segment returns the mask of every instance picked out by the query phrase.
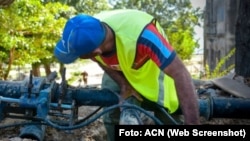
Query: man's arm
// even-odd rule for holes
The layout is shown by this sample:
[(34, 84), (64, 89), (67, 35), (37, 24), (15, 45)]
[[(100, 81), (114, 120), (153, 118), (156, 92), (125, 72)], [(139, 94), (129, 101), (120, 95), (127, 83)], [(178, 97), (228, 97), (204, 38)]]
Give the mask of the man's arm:
[(195, 92), (191, 77), (188, 71), (180, 59), (179, 59), (177, 55), (170, 65), (167, 66), (164, 70), (165, 73), (174, 79), (178, 97), (184, 118), (184, 124), (191, 124), (189, 125), (196, 124), (200, 124), (199, 117), (199, 112), (198, 97)]
[(117, 83), (120, 87), (121, 93), (120, 91), (120, 95), (122, 99), (125, 99), (131, 96), (135, 96), (139, 101), (142, 101), (142, 99), (139, 94), (129, 83), (121, 71), (117, 71), (109, 68), (105, 66), (100, 63), (98, 63), (101, 68)]

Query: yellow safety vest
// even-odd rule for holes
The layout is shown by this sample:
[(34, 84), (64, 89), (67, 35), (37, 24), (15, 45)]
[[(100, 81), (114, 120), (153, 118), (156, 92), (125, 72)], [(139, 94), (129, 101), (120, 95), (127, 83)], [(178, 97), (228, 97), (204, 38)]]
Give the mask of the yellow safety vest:
[[(154, 20), (152, 16), (143, 12), (135, 10), (114, 10), (110, 11), (102, 12), (94, 16), (95, 17), (106, 23), (114, 30), (115, 34), (117, 55), (120, 67), (126, 78), (133, 87), (142, 95), (149, 100), (157, 103), (167, 108), (171, 114), (178, 109), (179, 104), (173, 79), (168, 76), (150, 59), (139, 69), (133, 69), (132, 67), (135, 57), (136, 49), (136, 45), (138, 38), (145, 27), (148, 24)], [(160, 32), (165, 35), (163, 31), (158, 22), (156, 22), (157, 27)], [(106, 65), (99, 55), (95, 58), (104, 65)]]

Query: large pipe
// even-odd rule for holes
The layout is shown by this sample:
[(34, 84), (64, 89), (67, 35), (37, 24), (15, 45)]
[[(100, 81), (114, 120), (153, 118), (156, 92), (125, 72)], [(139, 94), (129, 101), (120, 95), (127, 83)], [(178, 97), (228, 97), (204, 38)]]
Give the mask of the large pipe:
[[(67, 94), (72, 96), (72, 100), (73, 98), (76, 102), (76, 105), (79, 106), (85, 105), (94, 106), (109, 106), (120, 103), (119, 102), (119, 99), (117, 95), (113, 92), (111, 90), (105, 89), (87, 88), (79, 88), (75, 89), (70, 90), (69, 88)], [(54, 100), (57, 101), (58, 101), (58, 99), (59, 95), (55, 95)]]
[(21, 95), (21, 87), (23, 83), (23, 81), (0, 81), (0, 96), (2, 96), (14, 98), (19, 98)]
[[(200, 116), (202, 116), (208, 119), (215, 118), (238, 118), (249, 119), (250, 117), (250, 99), (237, 98), (219, 97), (211, 96), (205, 99), (198, 99), (198, 100), (200, 107)], [(68, 88), (67, 93), (65, 99), (75, 99), (76, 103), (76, 105), (80, 106), (82, 105), (103, 106), (108, 106), (112, 105), (117, 104), (119, 100), (117, 96), (111, 91), (106, 89), (86, 88)], [(12, 97), (16, 98), (21, 95), (20, 89), (21, 83), (19, 82), (12, 83), (10, 82), (0, 81), (0, 96)], [(52, 97), (52, 102), (57, 102), (59, 98), (59, 92), (58, 88), (57, 88), (53, 98)]]
[(29, 125), (24, 127), (23, 127), (19, 135), (19, 137), (24, 138), (33, 139), (38, 141), (42, 141), (44, 140), (45, 132), (45, 127), (46, 129), (45, 125)]
[(232, 118), (249, 119), (250, 117), (250, 99), (236, 98), (218, 97), (209, 97), (205, 99), (199, 99), (200, 111), (200, 115), (204, 117), (208, 120), (212, 118)]
[[(68, 87), (67, 92), (65, 96), (65, 100), (67, 104), (67, 100), (71, 103), (72, 99), (76, 100), (77, 105), (79, 106), (83, 105), (96, 106), (108, 106), (112, 105), (117, 104), (119, 100), (118, 96), (114, 95), (116, 94), (110, 90), (106, 89), (88, 88), (82, 88)], [(11, 102), (12, 101), (17, 102), (21, 101), (18, 99), (20, 98), (22, 94), (21, 89), (23, 81), (16, 81), (12, 82), (6, 81), (0, 81), (0, 96), (4, 97), (0, 97), (0, 101), (7, 101)], [(58, 86), (53, 93), (52, 100), (52, 102), (57, 103), (59, 99), (60, 95), (60, 90)]]

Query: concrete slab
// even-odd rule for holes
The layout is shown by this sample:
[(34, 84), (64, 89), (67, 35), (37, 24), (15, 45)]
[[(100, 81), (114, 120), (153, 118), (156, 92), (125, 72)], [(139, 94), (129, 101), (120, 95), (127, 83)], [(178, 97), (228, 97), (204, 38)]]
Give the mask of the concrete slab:
[(231, 79), (227, 77), (221, 77), (223, 78), (219, 78), (211, 80), (214, 84), (215, 85), (225, 91), (237, 97), (246, 98), (250, 98), (250, 87), (249, 87), (243, 83), (241, 83), (235, 80)]

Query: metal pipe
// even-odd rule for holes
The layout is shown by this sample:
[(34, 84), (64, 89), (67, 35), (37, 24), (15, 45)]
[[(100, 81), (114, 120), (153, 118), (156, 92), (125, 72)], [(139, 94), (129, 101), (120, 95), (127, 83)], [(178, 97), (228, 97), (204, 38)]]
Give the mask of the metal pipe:
[[(211, 96), (205, 99), (198, 99), (199, 104), (200, 108), (200, 115), (207, 119), (214, 118), (243, 118), (250, 119), (250, 99), (221, 97)], [(67, 93), (65, 99), (70, 101), (75, 100), (77, 106), (87, 105), (94, 106), (110, 106), (118, 103), (119, 99), (114, 92), (107, 89), (85, 88), (68, 88)], [(11, 98), (16, 98), (21, 96), (20, 88), (22, 83), (18, 82), (12, 82), (0, 81), (0, 96), (5, 96), (0, 98), (1, 99), (7, 101), (11, 101), (15, 102), (19, 101), (16, 99), (8, 99)], [(59, 97), (59, 92), (58, 88), (53, 92), (52, 103), (57, 102)], [(4, 97), (10, 97), (6, 99)], [(54, 106), (56, 105), (51, 104)]]
[(19, 137), (24, 138), (34, 139), (38, 141), (42, 141), (44, 140), (45, 132), (45, 127), (46, 129), (45, 125), (31, 125), (23, 127), (19, 135)]
[[(67, 98), (70, 102), (73, 98), (76, 102), (76, 105), (79, 106), (85, 105), (92, 106), (109, 106), (120, 103), (119, 102), (119, 99), (117, 95), (113, 92), (111, 90), (105, 89), (87, 88), (77, 88), (72, 89), (68, 88), (67, 93), (65, 97), (65, 100), (67, 100)], [(52, 102), (57, 102), (59, 98), (59, 92), (56, 92), (53, 98)]]
[[(27, 94), (20, 99), (22, 99), (31, 102), (26, 102), (29, 104), (21, 104), (21, 106), (26, 107), (33, 107), (34, 103), (36, 105), (37, 113), (36, 117), (42, 118), (45, 119), (48, 114), (49, 109), (49, 105), (48, 100), (50, 92), (50, 90), (49, 88), (40, 91), (39, 96), (33, 99), (28, 98), (25, 96), (29, 96)], [(45, 125), (27, 125), (22, 129), (20, 135), (18, 135), (22, 138), (28, 138), (35, 139), (39, 141), (43, 141), (45, 133)]]
[(0, 96), (15, 98), (19, 98), (21, 95), (21, 87), (23, 83), (22, 81), (1, 81), (0, 79)]
[(249, 119), (250, 117), (250, 99), (236, 98), (215, 97), (214, 97), (209, 97), (205, 99), (199, 99), (200, 109), (200, 115), (208, 119), (208, 120), (212, 118), (232, 118)]
[[(64, 109), (72, 109), (74, 107), (71, 105), (62, 104), (61, 107)], [(54, 108), (57, 108), (59, 106), (58, 103), (50, 103), (50, 106)]]
[(81, 88), (83, 89), (78, 89), (76, 93), (72, 95), (73, 99), (75, 99), (78, 106), (79, 105), (88, 105), (97, 106), (95, 105), (104, 106), (109, 106), (120, 103), (119, 102), (119, 99), (117, 95), (115, 95), (115, 93), (110, 90), (106, 89), (99, 90), (97, 89), (87, 89)]
[(0, 103), (3, 102), (13, 103), (17, 103), (20, 104), (20, 99), (11, 98), (7, 97), (0, 96)]

